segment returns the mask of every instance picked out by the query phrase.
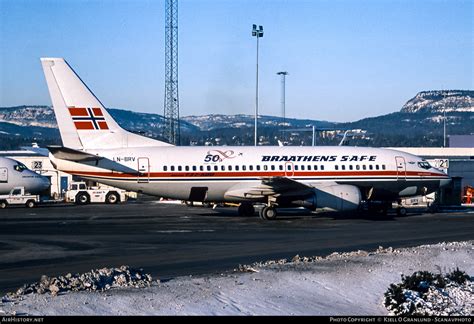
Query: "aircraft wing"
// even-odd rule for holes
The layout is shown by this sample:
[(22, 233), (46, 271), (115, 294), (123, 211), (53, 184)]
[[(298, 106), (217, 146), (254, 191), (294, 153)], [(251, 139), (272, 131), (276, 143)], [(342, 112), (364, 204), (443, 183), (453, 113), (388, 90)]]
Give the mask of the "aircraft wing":
[(259, 184), (250, 186), (245, 183), (241, 183), (228, 190), (225, 195), (226, 198), (236, 198), (259, 199), (270, 196), (274, 196), (274, 197), (286, 195), (304, 195), (308, 194), (312, 191), (313, 187), (298, 181), (296, 181), (286, 177), (266, 177), (261, 179), (261, 183)]
[(268, 177), (266, 178), (262, 178), (262, 184), (270, 187), (276, 192), (282, 193), (290, 191), (300, 191), (311, 190), (312, 187), (299, 181), (293, 180), (287, 177)]

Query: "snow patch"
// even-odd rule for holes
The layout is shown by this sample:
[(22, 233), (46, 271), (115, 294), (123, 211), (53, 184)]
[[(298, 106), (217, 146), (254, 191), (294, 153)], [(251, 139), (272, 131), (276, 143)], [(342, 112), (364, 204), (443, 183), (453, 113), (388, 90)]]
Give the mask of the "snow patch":
[[(7, 314), (52, 315), (266, 315), (383, 315), (390, 314), (383, 305), (384, 294), (391, 283), (398, 282), (402, 273), (408, 275), (419, 269), (434, 272), (447, 272), (458, 267), (470, 274), (474, 273), (474, 241), (444, 243), (397, 249), (380, 247), (374, 251), (357, 251), (345, 253), (336, 252), (326, 256), (296, 256), (290, 259), (272, 260), (240, 266), (233, 271), (217, 274), (173, 278), (169, 281), (153, 282), (151, 286), (142, 289), (126, 288), (115, 288), (102, 292), (71, 292), (55, 296), (32, 294), (24, 296), (14, 302), (6, 301), (0, 304), (0, 309)], [(449, 293), (464, 299), (464, 292), (454, 291)], [(432, 291), (433, 300), (439, 300), (436, 291)], [(470, 310), (465, 306), (464, 311)]]

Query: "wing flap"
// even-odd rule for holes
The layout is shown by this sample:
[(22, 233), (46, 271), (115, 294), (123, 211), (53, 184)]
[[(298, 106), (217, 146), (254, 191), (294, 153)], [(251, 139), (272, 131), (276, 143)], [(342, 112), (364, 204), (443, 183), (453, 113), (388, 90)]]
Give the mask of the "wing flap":
[(249, 185), (245, 183), (238, 184), (230, 189), (225, 193), (225, 197), (229, 199), (233, 198), (252, 199), (262, 199), (266, 197), (274, 197), (283, 196), (286, 194), (290, 194), (294, 195), (296, 193), (303, 195), (308, 194), (312, 189), (312, 187), (306, 184), (284, 177), (269, 177), (265, 178), (262, 178), (260, 184)]

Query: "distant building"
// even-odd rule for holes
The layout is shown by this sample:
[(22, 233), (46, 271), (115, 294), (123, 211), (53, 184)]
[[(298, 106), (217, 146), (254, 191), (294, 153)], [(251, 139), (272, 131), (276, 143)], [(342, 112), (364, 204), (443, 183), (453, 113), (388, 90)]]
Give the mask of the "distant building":
[(58, 198), (68, 189), (68, 185), (72, 180), (72, 175), (56, 170), (51, 163), (49, 157), (45, 156), (33, 151), (25, 150), (17, 150), (15, 151), (0, 151), (0, 156), (14, 159), (24, 164), (30, 169), (50, 179), (51, 185), (49, 193), (51, 197)]
[(474, 148), (474, 135), (450, 135), (449, 138), (449, 147), (458, 148)]
[[(48, 193), (50, 197), (57, 198), (62, 198), (63, 194), (68, 190), (69, 184), (73, 181), (82, 181), (81, 177), (74, 176), (55, 169), (50, 160), (46, 149), (39, 149), (45, 153), (41, 154), (32, 150), (26, 148), (22, 150), (0, 151), (0, 157), (5, 157), (13, 159), (22, 163), (30, 169), (50, 179), (51, 187)], [(136, 193), (132, 192), (127, 192), (126, 195), (130, 198), (136, 198)], [(85, 181), (91, 186), (96, 186), (98, 183), (91, 181)], [(101, 187), (110, 187), (112, 186), (101, 185)], [(39, 147), (33, 147), (37, 149)]]

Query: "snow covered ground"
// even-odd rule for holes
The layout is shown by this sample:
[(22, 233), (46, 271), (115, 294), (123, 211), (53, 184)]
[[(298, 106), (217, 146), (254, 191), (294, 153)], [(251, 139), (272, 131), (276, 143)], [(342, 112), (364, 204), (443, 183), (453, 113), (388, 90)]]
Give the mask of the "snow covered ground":
[[(272, 261), (245, 266), (241, 266), (239, 270), (225, 273), (199, 276), (179, 277), (160, 283), (155, 282), (150, 288), (139, 288), (112, 289), (104, 292), (67, 292), (54, 297), (49, 294), (23, 296), (21, 300), (0, 302), (0, 315), (158, 315), (162, 314), (177, 315), (290, 315), (387, 315), (388, 312), (383, 305), (384, 294), (390, 284), (400, 282), (401, 274), (410, 275), (417, 270), (426, 270), (435, 273), (445, 273), (453, 270), (457, 267), (472, 276), (474, 272), (474, 241), (464, 242), (443, 243), (402, 249), (381, 248), (373, 252), (360, 251), (340, 254), (334, 253), (325, 257), (296, 257), (288, 261)], [(473, 307), (471, 302), (464, 301), (469, 308)]]

